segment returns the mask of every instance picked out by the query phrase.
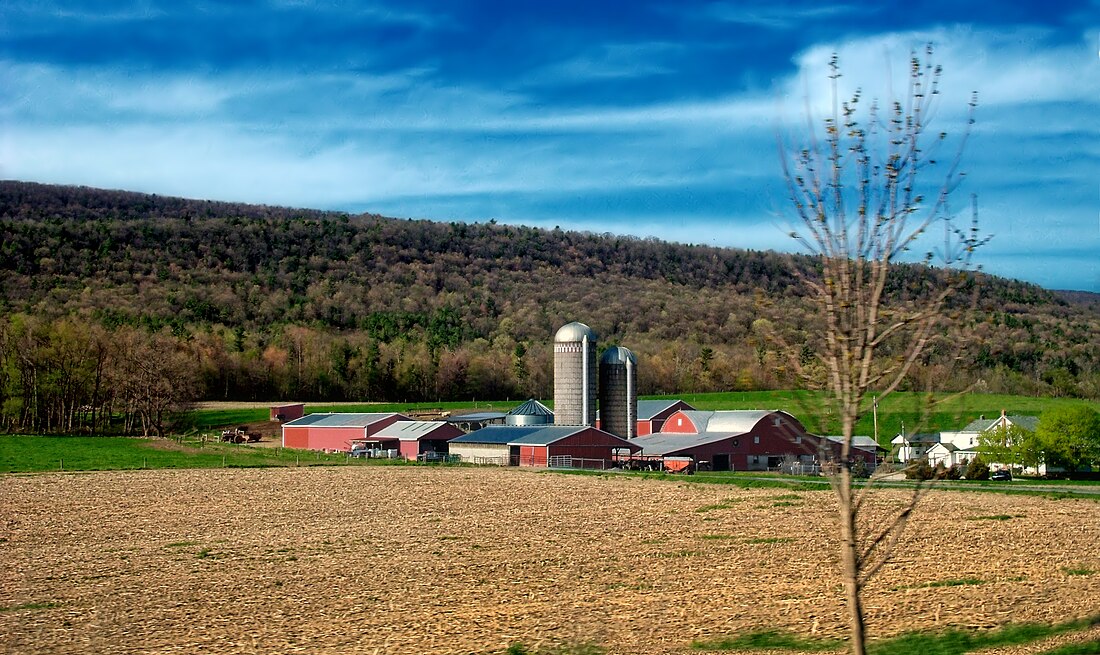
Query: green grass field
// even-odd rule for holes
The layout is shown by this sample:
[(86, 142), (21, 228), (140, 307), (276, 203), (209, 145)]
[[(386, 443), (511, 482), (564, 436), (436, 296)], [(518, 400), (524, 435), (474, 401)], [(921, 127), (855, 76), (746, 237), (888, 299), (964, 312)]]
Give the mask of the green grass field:
[[(306, 413), (344, 412), (353, 413), (411, 413), (434, 410), (449, 411), (507, 411), (519, 405), (523, 401), (501, 401), (497, 402), (389, 403), (372, 403), (332, 405), (321, 403), (306, 403)], [(182, 420), (179, 427), (183, 430), (208, 430), (268, 420), (269, 416), (269, 409), (261, 407), (232, 409), (199, 409), (188, 413)]]
[[(986, 631), (952, 629), (936, 632), (913, 632), (869, 643), (867, 650), (873, 655), (961, 655), (987, 648), (1030, 644), (1055, 635), (1083, 632), (1100, 624), (1100, 614), (1052, 625), (1034, 624), (1010, 624), (996, 630)], [(737, 652), (742, 651), (776, 650), (800, 653), (809, 653), (840, 650), (845, 642), (825, 639), (809, 639), (773, 630), (735, 635), (721, 639), (693, 642), (692, 648), (696, 650)], [(1100, 652), (1100, 644), (1095, 640), (1086, 640), (1048, 651), (1042, 651), (1043, 655), (1064, 655)]]
[(54, 436), (0, 435), (0, 472), (17, 473), (66, 470), (73, 471), (180, 468), (259, 467), (338, 465), (376, 465), (382, 461), (397, 462), (401, 460), (372, 460), (350, 459), (346, 455), (278, 448), (262, 448), (244, 445), (203, 442), (194, 439), (177, 442), (173, 440), (115, 437)]

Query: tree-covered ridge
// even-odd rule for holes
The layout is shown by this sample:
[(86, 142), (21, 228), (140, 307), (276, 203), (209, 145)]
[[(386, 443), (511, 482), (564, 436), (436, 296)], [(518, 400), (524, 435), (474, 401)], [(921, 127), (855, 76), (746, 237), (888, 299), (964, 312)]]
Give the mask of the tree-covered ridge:
[[(638, 353), (641, 393), (767, 388), (790, 385), (791, 379), (761, 336), (759, 320), (769, 321), (812, 356), (818, 332), (797, 276), (817, 274), (816, 260), (784, 254), (666, 243), (657, 240), (500, 225), (448, 223), (172, 198), (114, 191), (2, 181), (0, 191), (0, 313), (40, 322), (81, 321), (113, 331), (126, 327), (169, 332), (190, 350), (205, 397), (394, 400), (550, 396), (551, 335), (565, 322), (582, 319), (599, 333), (601, 346), (622, 343)], [(1100, 308), (1086, 299), (1072, 302), (1033, 285), (980, 275), (975, 280), (976, 309), (970, 308), (971, 294), (959, 294), (952, 311), (967, 312), (962, 327), (975, 340), (965, 377), (952, 380), (958, 387), (977, 382), (994, 391), (1100, 396)], [(918, 266), (897, 266), (890, 279), (891, 303), (904, 303), (926, 291), (945, 272)], [(935, 348), (920, 368), (914, 384), (938, 373)], [(6, 398), (18, 396), (10, 382)]]

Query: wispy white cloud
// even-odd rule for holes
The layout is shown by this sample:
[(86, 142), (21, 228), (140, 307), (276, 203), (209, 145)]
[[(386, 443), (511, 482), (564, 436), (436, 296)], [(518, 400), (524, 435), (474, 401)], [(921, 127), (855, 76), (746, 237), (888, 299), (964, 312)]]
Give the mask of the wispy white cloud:
[[(954, 131), (961, 125), (971, 90), (980, 91), (979, 121), (970, 159), (977, 169), (963, 192), (997, 189), (981, 206), (993, 229), (1017, 244), (1033, 240), (1034, 224), (1061, 220), (1078, 243), (1100, 245), (1095, 206), (1100, 77), (1097, 73), (1095, 30), (1055, 46), (1043, 30), (1022, 29), (1012, 33), (957, 26), (854, 37), (835, 44), (814, 44), (793, 55), (794, 72), (775, 79), (770, 88), (743, 91), (715, 78), (713, 93), (667, 94), (656, 101), (601, 101), (547, 92), (569, 83), (672, 78), (676, 60), (691, 55), (689, 43), (609, 41), (556, 65), (537, 66), (501, 85), (469, 75), (451, 79), (431, 60), (410, 61), (406, 69), (302, 69), (281, 65), (245, 68), (124, 69), (105, 65), (0, 61), (7, 97), (0, 109), (0, 176), (60, 183), (76, 183), (198, 197), (324, 208), (350, 208), (445, 220), (495, 217), (503, 221), (635, 234), (679, 241), (754, 248), (794, 249), (783, 221), (784, 201), (774, 141), (776, 131), (799, 132), (807, 104), (818, 115), (827, 108), (827, 62), (834, 51), (840, 55), (846, 91), (858, 81), (870, 97), (900, 95), (910, 49), (932, 40), (945, 70), (937, 125)], [(782, 24), (807, 17), (776, 11), (738, 19)], [(1001, 263), (1011, 256), (994, 241), (989, 259)], [(1065, 165), (1071, 155), (1087, 165)]]
[(992, 107), (1041, 102), (1100, 102), (1100, 75), (1096, 74), (1097, 60), (1092, 45), (1084, 36), (1078, 41), (1055, 45), (1046, 43), (1049, 32), (1036, 28), (1020, 28), (1007, 32), (956, 26), (922, 31), (896, 32), (854, 39), (838, 44), (818, 44), (799, 53), (795, 58), (799, 78), (787, 81), (785, 95), (800, 99), (808, 92), (815, 109), (824, 109), (829, 97), (828, 63), (833, 53), (838, 55), (843, 75), (839, 82), (841, 97), (848, 97), (859, 85), (866, 95), (884, 100), (903, 97), (911, 52), (922, 56), (925, 44), (934, 44), (936, 62), (942, 64), (944, 71), (940, 87), (943, 103), (952, 102), (964, 108), (972, 92), (978, 92), (980, 107)]
[(536, 70), (525, 76), (525, 82), (534, 84), (561, 83), (574, 84), (584, 82), (617, 79), (631, 79), (673, 74), (676, 70), (667, 64), (668, 57), (683, 51), (684, 45), (669, 42), (646, 42), (642, 43), (619, 43), (597, 44), (584, 53)]
[(126, 3), (115, 3), (111, 6), (82, 7), (79, 3), (64, 5), (53, 3), (44, 3), (37, 0), (6, 0), (4, 10), (10, 16), (19, 16), (42, 19), (46, 18), (76, 21), (83, 23), (96, 24), (142, 20), (165, 16), (169, 14), (155, 2), (148, 0), (142, 0)]
[(778, 4), (756, 5), (740, 2), (716, 2), (709, 5), (699, 14), (706, 19), (749, 26), (778, 30), (788, 30), (800, 28), (807, 21), (830, 19), (858, 12), (874, 11), (866, 6), (828, 5), (805, 6), (801, 7)]

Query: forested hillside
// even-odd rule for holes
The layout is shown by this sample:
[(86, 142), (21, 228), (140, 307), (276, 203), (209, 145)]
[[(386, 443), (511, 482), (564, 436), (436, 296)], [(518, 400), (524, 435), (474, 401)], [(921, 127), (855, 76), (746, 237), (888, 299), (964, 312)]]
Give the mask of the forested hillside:
[[(795, 273), (815, 275), (812, 258), (603, 235), (487, 224), (444, 223), (170, 198), (123, 192), (3, 181), (0, 185), (0, 356), (0, 399), (7, 424), (74, 425), (87, 421), (77, 410), (122, 403), (119, 365), (128, 358), (120, 344), (170, 343), (177, 375), (203, 397), (235, 399), (412, 400), (549, 397), (552, 391), (550, 342), (556, 329), (572, 319), (590, 324), (600, 336), (600, 345), (623, 344), (639, 354), (639, 387), (642, 394), (783, 387), (793, 385), (770, 344), (758, 337), (763, 319), (812, 356), (817, 329)], [(1032, 285), (979, 275), (952, 309), (963, 313), (957, 327), (971, 338), (962, 372), (955, 369), (947, 383), (1013, 393), (1100, 396), (1100, 304), (1090, 295), (1061, 296)], [(894, 272), (890, 301), (903, 303), (925, 291), (944, 271), (904, 265)], [(916, 375), (915, 384), (946, 369), (935, 348)], [(69, 390), (42, 380), (69, 379)], [(944, 333), (944, 344), (960, 336)]]

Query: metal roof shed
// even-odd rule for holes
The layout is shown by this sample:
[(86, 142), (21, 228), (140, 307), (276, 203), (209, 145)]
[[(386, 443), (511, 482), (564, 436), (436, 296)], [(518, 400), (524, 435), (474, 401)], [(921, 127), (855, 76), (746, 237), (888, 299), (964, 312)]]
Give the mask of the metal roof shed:
[(478, 464), (508, 465), (510, 460), (510, 451), (508, 443), (514, 436), (514, 426), (489, 426), (452, 439), (447, 443), (450, 454), (459, 457), (461, 461)]
[(365, 440), (384, 428), (399, 420), (410, 420), (406, 416), (394, 413), (316, 413), (282, 424), (282, 447), (332, 451), (350, 451), (352, 442)]
[(634, 453), (638, 448), (620, 437), (591, 426), (548, 426), (541, 429), (532, 429), (510, 442), (510, 456), (519, 466), (545, 466), (569, 468), (608, 468), (613, 467), (616, 451), (622, 450)]
[(436, 421), (403, 421), (399, 420), (380, 430), (372, 438), (380, 441), (391, 440), (397, 440), (399, 444), (399, 454), (407, 460), (416, 460), (421, 455), (429, 453), (447, 453), (449, 441), (464, 434), (458, 427), (448, 423)]
[(548, 466), (556, 464), (563, 466), (585, 466), (603, 468), (612, 466), (615, 450), (623, 449), (633, 452), (639, 449), (619, 437), (590, 426), (536, 426), (490, 426), (452, 440), (449, 445), (452, 454), (461, 454), (463, 461), (530, 466)]

